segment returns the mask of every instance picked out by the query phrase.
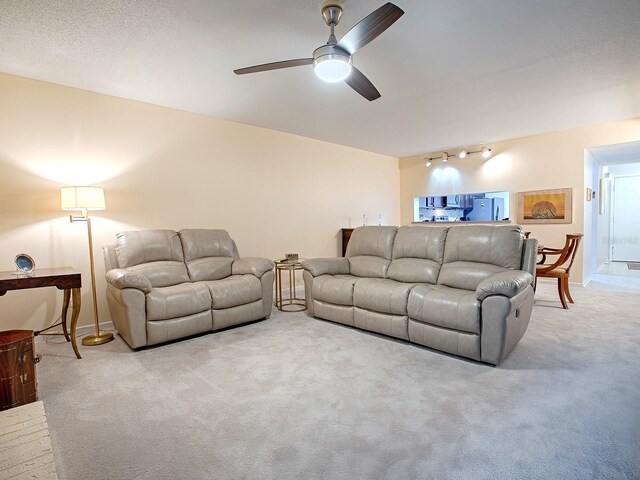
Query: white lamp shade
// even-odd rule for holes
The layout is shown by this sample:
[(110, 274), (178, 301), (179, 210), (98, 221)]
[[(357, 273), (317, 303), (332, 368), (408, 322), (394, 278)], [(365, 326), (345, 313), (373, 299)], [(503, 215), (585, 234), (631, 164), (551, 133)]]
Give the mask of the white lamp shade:
[(103, 188), (98, 187), (74, 186), (61, 188), (61, 210), (105, 210), (105, 201)]

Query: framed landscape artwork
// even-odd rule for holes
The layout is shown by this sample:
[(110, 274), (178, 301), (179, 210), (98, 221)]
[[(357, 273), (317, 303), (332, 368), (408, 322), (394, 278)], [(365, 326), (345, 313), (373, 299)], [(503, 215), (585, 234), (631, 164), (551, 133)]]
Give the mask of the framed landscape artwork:
[(564, 188), (562, 189), (545, 190), (522, 192), (518, 192), (518, 212), (517, 219), (519, 224), (554, 223), (572, 223), (572, 188)]

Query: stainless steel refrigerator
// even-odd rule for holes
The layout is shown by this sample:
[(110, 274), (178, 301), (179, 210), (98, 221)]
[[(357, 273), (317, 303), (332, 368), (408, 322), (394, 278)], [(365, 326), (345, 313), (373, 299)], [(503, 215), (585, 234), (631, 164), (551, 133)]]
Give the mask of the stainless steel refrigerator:
[(471, 221), (492, 221), (501, 220), (505, 217), (504, 206), (504, 199), (498, 198), (475, 198), (473, 201), (473, 208), (466, 216)]

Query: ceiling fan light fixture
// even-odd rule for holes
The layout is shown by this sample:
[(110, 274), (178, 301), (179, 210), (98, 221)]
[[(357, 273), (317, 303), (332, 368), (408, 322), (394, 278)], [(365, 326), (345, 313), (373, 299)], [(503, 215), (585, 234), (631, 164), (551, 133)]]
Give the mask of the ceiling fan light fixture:
[(333, 83), (339, 82), (345, 80), (351, 72), (352, 64), (352, 60), (350, 55), (333, 45), (326, 45), (317, 49), (314, 53), (314, 58), (313, 65), (315, 74), (322, 80), (326, 82)]

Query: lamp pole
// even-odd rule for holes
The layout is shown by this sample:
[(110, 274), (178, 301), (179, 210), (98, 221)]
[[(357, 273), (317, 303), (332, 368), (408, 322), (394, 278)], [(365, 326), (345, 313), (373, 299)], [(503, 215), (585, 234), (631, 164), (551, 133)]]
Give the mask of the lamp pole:
[(82, 344), (86, 346), (92, 346), (104, 344), (114, 339), (112, 332), (100, 332), (99, 323), (96, 289), (95, 274), (94, 259), (92, 238), (91, 221), (87, 210), (82, 210), (82, 216), (86, 218), (87, 225), (89, 248), (91, 275), (93, 310), (95, 325), (95, 333), (87, 335), (82, 338)]

